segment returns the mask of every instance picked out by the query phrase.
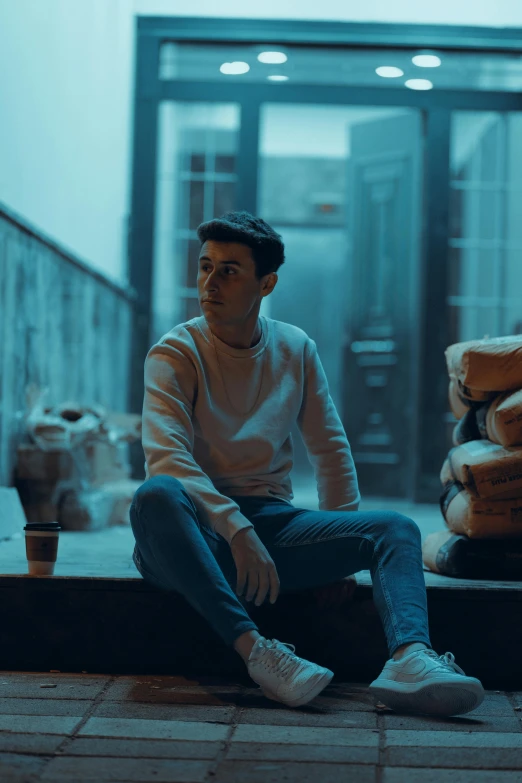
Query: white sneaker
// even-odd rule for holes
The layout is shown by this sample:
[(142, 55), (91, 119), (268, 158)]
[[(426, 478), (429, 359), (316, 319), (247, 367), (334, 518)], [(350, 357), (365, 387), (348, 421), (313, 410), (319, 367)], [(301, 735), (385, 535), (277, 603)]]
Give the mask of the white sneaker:
[(429, 649), (421, 649), (413, 652), (396, 661), (392, 659), (388, 660), (378, 678), (369, 685), (369, 690), (386, 705), (395, 710), (447, 716), (463, 714), (472, 711), (482, 703), (485, 694), (482, 684), (478, 679), (466, 676), (464, 672), (455, 662), (454, 654), (447, 652), (442, 656)]
[(283, 703), (292, 708), (306, 704), (318, 695), (329, 683), (333, 676), (333, 672), (328, 669), (294, 655), (295, 646), (280, 642), (276, 639), (269, 640), (261, 636), (254, 645), (247, 664), (247, 670), (252, 679), (260, 686), (263, 693), (267, 698)]

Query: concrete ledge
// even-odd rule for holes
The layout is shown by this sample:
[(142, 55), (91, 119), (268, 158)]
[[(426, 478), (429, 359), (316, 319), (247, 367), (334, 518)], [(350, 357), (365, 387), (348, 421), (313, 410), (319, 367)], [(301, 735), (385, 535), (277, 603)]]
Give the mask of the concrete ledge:
[[(179, 594), (163, 592), (136, 578), (62, 577), (36, 577), (25, 575), (4, 575), (0, 577), (1, 666), (3, 670), (82, 672), (96, 673), (181, 675), (189, 677), (214, 676), (232, 677), (245, 682), (249, 681), (244, 665), (232, 648), (227, 648), (192, 607)], [(520, 583), (513, 583), (512, 589), (427, 587), (432, 644), (440, 654), (450, 650), (466, 673), (481, 678), (487, 688), (516, 690), (522, 687), (520, 656), (522, 639)], [(276, 605), (251, 609), (251, 615), (265, 636), (296, 645), (296, 653), (333, 669), (338, 680), (368, 682), (378, 675), (387, 657), (384, 635), (372, 598), (370, 578), (361, 572), (353, 599), (341, 608), (319, 610), (305, 594), (281, 595)]]

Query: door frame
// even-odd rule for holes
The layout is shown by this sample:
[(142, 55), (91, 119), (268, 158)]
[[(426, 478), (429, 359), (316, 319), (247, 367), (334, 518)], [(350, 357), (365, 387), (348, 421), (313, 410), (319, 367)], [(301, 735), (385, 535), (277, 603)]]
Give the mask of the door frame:
[[(450, 134), (451, 112), (457, 110), (522, 111), (522, 93), (460, 90), (415, 91), (390, 88), (333, 85), (225, 83), (198, 81), (166, 81), (159, 78), (160, 47), (163, 42), (232, 43), (270, 44), (315, 47), (406, 49), (441, 49), (464, 52), (522, 52), (522, 29), (427, 25), (174, 17), (136, 17), (135, 33), (136, 51), (131, 189), (131, 211), (128, 236), (128, 278), (137, 295), (132, 326), (132, 347), (127, 410), (140, 414), (143, 402), (143, 364), (148, 351), (152, 312), (152, 276), (153, 272), (158, 114), (160, 101), (234, 102), (242, 106), (238, 158), (238, 195), (243, 209), (257, 213), (258, 150), (260, 106), (265, 103), (287, 103), (345, 105), (398, 106), (421, 109), (425, 119), (424, 182), (424, 211), (421, 229), (418, 390), (414, 445), (418, 457), (412, 483), (412, 501), (435, 502), (440, 492), (439, 474), (446, 447), (444, 420), (447, 410), (447, 384), (444, 354), (449, 338), (447, 303), (450, 170)], [(139, 443), (132, 453), (133, 476), (138, 477), (143, 474), (143, 454)]]

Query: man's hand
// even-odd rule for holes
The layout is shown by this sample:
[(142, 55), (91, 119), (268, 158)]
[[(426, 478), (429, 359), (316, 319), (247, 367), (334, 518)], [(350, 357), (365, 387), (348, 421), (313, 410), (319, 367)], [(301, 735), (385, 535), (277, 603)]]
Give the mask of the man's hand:
[(252, 527), (239, 530), (233, 537), (230, 545), (233, 557), (236, 565), (238, 578), (236, 592), (238, 596), (242, 595), (248, 580), (248, 589), (245, 597), (247, 601), (251, 601), (257, 593), (255, 605), (260, 606), (264, 601), (270, 589), (270, 603), (274, 604), (279, 594), (280, 584), (275, 565), (267, 550)]

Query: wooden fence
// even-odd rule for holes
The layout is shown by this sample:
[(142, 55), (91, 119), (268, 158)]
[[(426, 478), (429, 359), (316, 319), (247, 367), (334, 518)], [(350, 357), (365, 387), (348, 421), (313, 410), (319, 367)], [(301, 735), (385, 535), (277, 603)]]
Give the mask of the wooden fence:
[(112, 282), (19, 218), (0, 204), (0, 485), (11, 486), (16, 449), (25, 432), (26, 394), (29, 383), (49, 390), (48, 401), (50, 405), (73, 400), (83, 405), (98, 403), (112, 410), (128, 411), (128, 384), (133, 303), (136, 297), (133, 289)]

